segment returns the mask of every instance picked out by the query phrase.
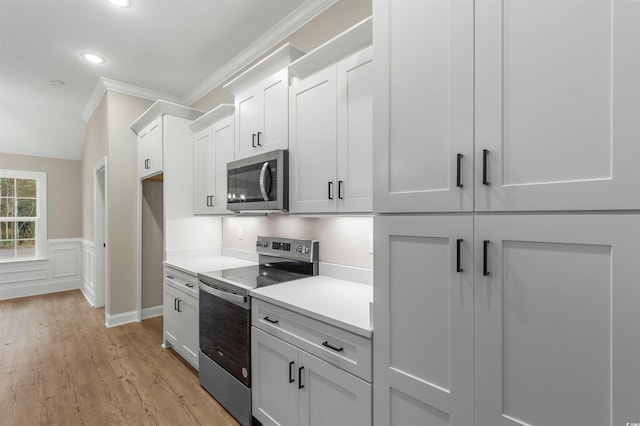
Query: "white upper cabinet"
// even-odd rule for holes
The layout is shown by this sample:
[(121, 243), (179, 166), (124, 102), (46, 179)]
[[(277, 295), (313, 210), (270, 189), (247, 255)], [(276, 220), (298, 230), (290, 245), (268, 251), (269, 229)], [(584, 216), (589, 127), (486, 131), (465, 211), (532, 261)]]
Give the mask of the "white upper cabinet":
[(189, 125), (194, 132), (193, 142), (194, 146), (194, 214), (217, 214), (232, 213), (227, 208), (227, 176), (226, 163), (234, 160), (234, 121), (233, 117), (234, 105), (222, 104), (193, 122)]
[[(374, 81), (376, 90), (374, 104), (374, 148), (373, 171), (375, 194), (374, 212), (473, 211), (473, 19), (473, 0), (454, 1), (374, 1), (374, 44), (375, 48)], [(458, 169), (461, 177), (458, 183)]]
[(335, 211), (337, 203), (336, 188), (336, 139), (337, 135), (336, 72), (335, 67), (330, 67), (290, 87), (291, 108), (290, 175), (290, 212), (316, 212)]
[(635, 167), (640, 156), (640, 132), (636, 123), (640, 110), (640, 12), (637, 2), (604, 0), (582, 1), (539, 0), (527, 2), (508, 0), (398, 2), (374, 1), (376, 61), (375, 83), (377, 88), (374, 115), (374, 180), (376, 191), (375, 212), (418, 212), (640, 209), (640, 168)]
[[(186, 152), (191, 153), (191, 148), (185, 149), (182, 144), (187, 142), (190, 137), (188, 125), (191, 121), (201, 116), (204, 112), (162, 100), (158, 100), (150, 107), (131, 125), (131, 129), (136, 133), (138, 142), (138, 173), (140, 179), (145, 179), (165, 172), (166, 164), (165, 159), (174, 149), (182, 153)], [(179, 174), (178, 168), (174, 168), (174, 173)], [(190, 168), (191, 160), (185, 165)]]
[(162, 173), (163, 167), (162, 117), (158, 117), (138, 133), (138, 144), (139, 154), (138, 158), (139, 168), (139, 178), (144, 179)]
[[(640, 129), (637, 124), (640, 111), (640, 6), (637, 2), (605, 0), (579, 1), (538, 0), (534, 2), (477, 0), (476, 5), (476, 210), (529, 210), (640, 209)], [(483, 186), (483, 173), (488, 183)]]
[(296, 79), (289, 92), (290, 100), (290, 198), (291, 212), (305, 213), (328, 212), (372, 212), (372, 111), (373, 105), (372, 58), (371, 37), (371, 19), (369, 18), (293, 63), (290, 68)]
[(224, 86), (235, 95), (235, 159), (246, 158), (264, 152), (288, 148), (288, 98), (289, 76), (288, 65), (293, 61), (303, 55), (302, 51), (290, 44), (286, 44)]

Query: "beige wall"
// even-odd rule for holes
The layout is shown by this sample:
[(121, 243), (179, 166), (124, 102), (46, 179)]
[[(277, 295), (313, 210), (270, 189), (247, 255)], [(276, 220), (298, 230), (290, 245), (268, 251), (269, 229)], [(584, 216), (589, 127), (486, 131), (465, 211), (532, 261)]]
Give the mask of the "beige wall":
[(81, 207), (81, 162), (76, 160), (67, 160), (7, 154), (0, 153), (0, 169), (47, 172), (47, 231), (49, 239), (66, 238), (80, 238), (82, 234)]
[(107, 155), (108, 128), (107, 127), (108, 120), (107, 113), (107, 98), (105, 95), (102, 100), (89, 120), (86, 128), (81, 177), (82, 185), (82, 237), (87, 240), (94, 241), (93, 217), (93, 191), (94, 167), (98, 161)]
[[(256, 236), (272, 236), (288, 238), (309, 239), (317, 239), (320, 243), (319, 261), (323, 262), (369, 269), (373, 269), (373, 257), (369, 252), (369, 239), (373, 231), (373, 217), (328, 217), (314, 218), (283, 215), (273, 215), (264, 217), (229, 217), (223, 219), (223, 246), (242, 250), (255, 251)], [(239, 239), (241, 233), (243, 238)]]
[(143, 247), (142, 254), (142, 309), (163, 305), (163, 185), (162, 181), (145, 180), (142, 184), (142, 243)]
[(108, 231), (109, 229), (108, 244), (110, 267), (110, 315), (136, 310), (137, 288), (137, 203), (138, 197), (137, 138), (130, 126), (152, 103), (151, 101), (110, 91), (107, 93), (108, 123), (108, 141), (107, 200)]

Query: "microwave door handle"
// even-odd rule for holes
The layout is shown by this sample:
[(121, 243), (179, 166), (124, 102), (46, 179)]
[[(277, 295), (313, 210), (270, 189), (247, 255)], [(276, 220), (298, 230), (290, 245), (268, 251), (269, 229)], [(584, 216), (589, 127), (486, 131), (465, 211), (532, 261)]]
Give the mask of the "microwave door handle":
[(265, 182), (266, 172), (269, 166), (269, 162), (265, 162), (262, 167), (260, 175), (260, 188), (264, 201), (269, 201), (269, 198), (267, 192), (266, 193)]

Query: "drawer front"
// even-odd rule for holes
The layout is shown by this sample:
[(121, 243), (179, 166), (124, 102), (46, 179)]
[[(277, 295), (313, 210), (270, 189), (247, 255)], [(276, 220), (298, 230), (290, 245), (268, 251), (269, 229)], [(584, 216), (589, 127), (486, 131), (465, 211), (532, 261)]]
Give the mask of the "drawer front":
[(372, 382), (372, 347), (371, 340), (365, 338), (309, 317), (287, 310), (266, 302), (252, 298), (252, 325), (305, 351), (368, 382)]
[(197, 277), (192, 276), (183, 272), (167, 266), (164, 266), (164, 282), (168, 285), (198, 299), (198, 281)]

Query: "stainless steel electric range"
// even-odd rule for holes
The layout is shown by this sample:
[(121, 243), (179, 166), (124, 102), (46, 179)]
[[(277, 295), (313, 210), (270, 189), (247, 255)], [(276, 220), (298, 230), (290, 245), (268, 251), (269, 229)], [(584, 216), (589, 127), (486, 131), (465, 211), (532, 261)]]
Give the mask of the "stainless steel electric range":
[(251, 342), (250, 337), (251, 323), (250, 298), (249, 293), (251, 289), (303, 278), (318, 274), (318, 241), (264, 237), (257, 237), (256, 248), (259, 258), (259, 265), (199, 273), (199, 377), (201, 385), (213, 396), (243, 425), (252, 424), (251, 405), (251, 361), (250, 354)]

